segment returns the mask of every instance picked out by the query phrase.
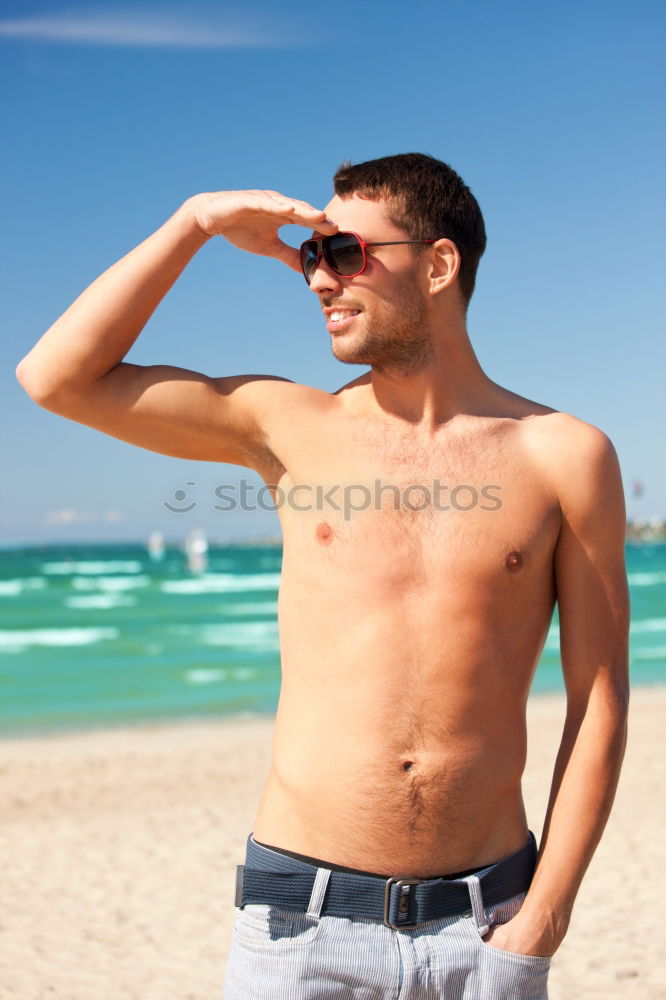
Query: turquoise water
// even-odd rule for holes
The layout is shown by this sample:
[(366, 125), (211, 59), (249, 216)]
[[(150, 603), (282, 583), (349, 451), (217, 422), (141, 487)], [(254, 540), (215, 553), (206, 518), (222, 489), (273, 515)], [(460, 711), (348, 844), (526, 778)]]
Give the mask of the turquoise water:
[[(162, 561), (154, 562), (142, 544), (73, 544), (0, 550), (0, 733), (15, 735), (66, 729), (109, 726), (131, 722), (249, 713), (273, 714), (277, 704), (280, 668), (276, 615), (281, 556), (280, 547), (210, 547), (207, 571), (194, 575), (187, 568), (183, 551), (168, 547)], [(666, 545), (626, 545), (632, 614), (630, 651), (632, 684), (645, 685), (666, 682)], [(557, 609), (532, 687), (534, 691), (562, 690)]]

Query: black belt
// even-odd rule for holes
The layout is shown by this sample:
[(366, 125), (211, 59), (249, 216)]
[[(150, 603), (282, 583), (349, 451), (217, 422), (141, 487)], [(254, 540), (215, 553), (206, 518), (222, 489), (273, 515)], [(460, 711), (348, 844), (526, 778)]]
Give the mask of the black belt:
[[(400, 929), (443, 917), (472, 913), (469, 887), (465, 879), (458, 880), (391, 877), (386, 879), (349, 873), (332, 869), (320, 914), (348, 917), (368, 917), (382, 920), (387, 926)], [(269, 904), (307, 911), (318, 866), (297, 862), (300, 870), (270, 871), (238, 864), (235, 905), (241, 908), (247, 904)], [(530, 830), (528, 842), (517, 852), (467, 878), (479, 878), (484, 907), (490, 907), (528, 889), (533, 875), (537, 850), (534, 836)]]

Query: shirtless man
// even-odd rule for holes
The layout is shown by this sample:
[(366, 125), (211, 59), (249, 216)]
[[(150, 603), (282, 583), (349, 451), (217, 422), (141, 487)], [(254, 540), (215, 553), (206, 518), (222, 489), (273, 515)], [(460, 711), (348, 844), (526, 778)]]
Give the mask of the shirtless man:
[[(466, 313), (486, 235), (478, 203), (453, 169), (427, 156), (405, 154), (338, 170), (334, 196), (324, 211), (273, 191), (210, 192), (189, 198), (162, 227), (93, 282), (22, 360), (16, 374), (33, 401), (56, 413), (160, 454), (251, 467), (268, 483), (280, 512), (284, 547), (279, 603), (282, 685), (275, 725), (272, 764), (239, 873), (236, 919), (225, 989), (227, 998), (403, 998), (545, 998), (549, 963), (566, 932), (574, 899), (609, 815), (624, 751), (628, 696), (628, 595), (624, 556), (625, 508), (617, 455), (609, 438), (597, 427), (502, 388), (485, 375), (468, 340)], [(195, 253), (218, 233), (243, 250), (274, 257), (303, 274), (321, 304), (335, 357), (370, 369), (332, 394), (268, 375), (212, 377), (167, 365), (141, 366), (122, 361), (153, 312)], [(567, 711), (537, 863), (520, 793), (526, 754), (526, 700), (557, 600)], [(282, 242), (277, 230), (291, 222), (314, 230), (302, 253)]]

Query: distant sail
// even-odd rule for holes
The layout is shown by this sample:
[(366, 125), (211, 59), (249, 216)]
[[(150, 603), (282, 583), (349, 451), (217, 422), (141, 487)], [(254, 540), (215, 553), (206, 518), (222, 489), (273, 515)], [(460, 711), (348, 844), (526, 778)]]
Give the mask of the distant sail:
[(193, 527), (189, 533), (185, 542), (185, 550), (187, 557), (187, 565), (189, 570), (196, 573), (205, 571), (208, 564), (208, 542), (203, 528), (199, 527)]
[(164, 538), (163, 534), (159, 530), (155, 530), (150, 535), (147, 543), (147, 547), (151, 560), (156, 561), (161, 561), (164, 557), (165, 551)]

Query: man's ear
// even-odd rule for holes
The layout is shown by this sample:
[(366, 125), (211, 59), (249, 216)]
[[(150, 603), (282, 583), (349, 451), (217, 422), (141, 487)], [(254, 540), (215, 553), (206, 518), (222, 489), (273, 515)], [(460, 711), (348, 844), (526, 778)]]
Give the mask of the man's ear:
[(430, 269), (428, 274), (430, 294), (438, 294), (446, 288), (451, 286), (459, 273), (461, 260), (457, 246), (449, 239), (443, 238), (436, 241), (432, 246), (429, 254), (430, 260)]

